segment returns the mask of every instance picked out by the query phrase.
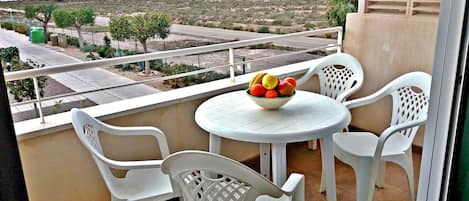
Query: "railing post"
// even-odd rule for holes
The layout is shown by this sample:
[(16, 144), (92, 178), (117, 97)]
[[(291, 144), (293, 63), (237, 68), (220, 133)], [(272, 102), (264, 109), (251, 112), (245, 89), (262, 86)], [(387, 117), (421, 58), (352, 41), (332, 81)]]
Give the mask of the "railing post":
[(366, 12), (366, 5), (368, 0), (359, 0), (358, 3), (358, 13), (363, 14)]
[(342, 51), (343, 34), (343, 29), (341, 29), (338, 31), (337, 42), (338, 46), (337, 47), (337, 53), (341, 53)]
[(40, 93), (39, 88), (38, 81), (36, 77), (32, 77), (33, 81), (37, 102), (35, 103), (39, 113), (40, 119), (41, 120), (40, 123), (43, 124), (45, 123), (44, 116), (42, 110), (42, 106)]
[(234, 65), (234, 52), (233, 48), (229, 48), (229, 55), (230, 71), (230, 80), (231, 82), (235, 82), (235, 78)]

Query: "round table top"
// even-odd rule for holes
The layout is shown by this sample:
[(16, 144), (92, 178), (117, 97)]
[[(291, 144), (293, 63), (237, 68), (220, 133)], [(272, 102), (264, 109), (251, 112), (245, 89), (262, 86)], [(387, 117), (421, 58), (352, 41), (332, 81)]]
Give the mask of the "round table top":
[(255, 104), (243, 90), (224, 94), (211, 98), (200, 105), (195, 113), (195, 119), (198, 125), (203, 129), (215, 135), (226, 138), (242, 141), (262, 143), (287, 143), (305, 141), (321, 138), (327, 135), (331, 135), (347, 127), (350, 120), (350, 114), (348, 109), (341, 103), (328, 97), (315, 93), (297, 90), (295, 95), (291, 100), (278, 110), (266, 110)]

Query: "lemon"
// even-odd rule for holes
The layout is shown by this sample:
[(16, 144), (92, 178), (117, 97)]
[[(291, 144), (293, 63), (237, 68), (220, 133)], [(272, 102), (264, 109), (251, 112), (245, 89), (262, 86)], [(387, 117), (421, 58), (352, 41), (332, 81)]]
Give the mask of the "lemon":
[(265, 75), (262, 79), (262, 85), (268, 90), (274, 89), (278, 84), (278, 78), (274, 75), (269, 74)]

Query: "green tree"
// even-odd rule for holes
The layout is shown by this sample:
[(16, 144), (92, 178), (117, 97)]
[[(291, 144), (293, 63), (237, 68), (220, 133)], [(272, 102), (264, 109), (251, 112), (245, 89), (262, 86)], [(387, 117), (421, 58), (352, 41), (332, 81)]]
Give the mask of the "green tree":
[(139, 41), (142, 45), (145, 53), (148, 53), (147, 42), (148, 39), (156, 37), (163, 39), (167, 38), (169, 34), (170, 22), (169, 16), (164, 14), (156, 13), (146, 13), (148, 14), (134, 16), (129, 18), (129, 24), (130, 32), (131, 36)]
[[(147, 44), (147, 40), (151, 38), (158, 37), (164, 40), (164, 39), (168, 37), (170, 30), (170, 20), (169, 16), (165, 14), (155, 13), (146, 13), (148, 14), (134, 16), (127, 18), (129, 23), (130, 36), (134, 39), (139, 41), (142, 45), (144, 50), (144, 54), (148, 52)], [(145, 74), (148, 75), (151, 71), (150, 66), (145, 64)]]
[(347, 13), (351, 12), (355, 12), (357, 11), (357, 7), (358, 1), (356, 0), (328, 0), (328, 8), (326, 12), (326, 16), (330, 24), (333, 25), (345, 26), (346, 17)]
[(53, 13), (53, 17), (57, 27), (61, 28), (74, 27), (77, 31), (79, 40), (80, 48), (84, 48), (84, 41), (82, 33), (82, 26), (86, 25), (90, 25), (94, 24), (95, 20), (95, 13), (93, 9), (89, 8), (80, 8), (78, 9), (56, 9)]
[[(25, 100), (31, 100), (36, 99), (36, 97), (33, 79), (31, 78), (21, 80), (9, 81), (8, 80), (7, 85), (9, 91), (14, 97), (15, 101), (21, 102)], [(12, 59), (12, 68), (14, 71), (25, 70), (44, 67), (44, 65), (41, 65), (36, 62), (29, 60), (26, 62), (19, 62), (19, 59)], [(44, 97), (44, 89), (46, 85), (47, 78), (43, 76), (37, 78), (40, 97)], [(39, 116), (39, 112), (35, 103), (34, 108), (37, 116)]]
[(120, 55), (120, 41), (124, 41), (131, 38), (130, 28), (129, 17), (118, 17), (116, 18), (111, 18), (111, 19), (109, 23), (109, 29), (112, 38), (118, 41), (118, 49)]
[(44, 30), (44, 33), (46, 37), (45, 43), (47, 43), (49, 39), (49, 35), (47, 33), (47, 26), (52, 17), (52, 14), (57, 7), (55, 5), (49, 4), (45, 4), (43, 5), (36, 5), (38, 6), (31, 5), (27, 5), (24, 10), (25, 12), (25, 17), (29, 19), (35, 19), (41, 22)]

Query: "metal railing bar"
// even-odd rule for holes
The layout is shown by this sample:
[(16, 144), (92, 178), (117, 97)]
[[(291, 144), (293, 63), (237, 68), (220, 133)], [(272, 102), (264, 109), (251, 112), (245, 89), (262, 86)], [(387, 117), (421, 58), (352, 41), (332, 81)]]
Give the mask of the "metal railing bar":
[[(97, 89), (85, 90), (87, 91), (74, 92), (63, 94), (52, 96), (44, 97), (39, 100), (42, 102), (55, 99), (71, 96), (79, 95), (107, 90), (123, 87), (131, 86), (141, 84), (143, 84), (147, 82), (158, 81), (162, 81), (180, 78), (183, 77), (202, 73), (216, 70), (221, 67), (212, 67), (180, 74), (161, 77), (153, 78), (142, 80), (136, 81), (131, 83), (116, 85), (108, 87), (105, 87)], [(38, 102), (38, 99), (33, 99), (35, 100), (30, 100), (11, 104), (11, 106), (15, 106), (29, 104)]]
[[(219, 69), (225, 68), (231, 66), (232, 64), (225, 64), (219, 66), (211, 67), (204, 69), (179, 74), (155, 78), (151, 78), (130, 83), (101, 88), (78, 92), (74, 92), (41, 98), (40, 101), (46, 101), (65, 97), (79, 95), (101, 91), (130, 86), (141, 84), (148, 82), (157, 81), (162, 81), (180, 78), (183, 77), (203, 73), (213, 71)], [(299, 51), (292, 52), (266, 57), (235, 63), (232, 65), (237, 65), (251, 63), (264, 60), (271, 59), (277, 57), (282, 57), (289, 56), (297, 54), (309, 52), (322, 49), (335, 47), (339, 47), (339, 44), (330, 45), (313, 48), (308, 49)], [(35, 103), (39, 101), (36, 99), (10, 104), (10, 106), (16, 106)]]
[(81, 70), (98, 67), (102, 67), (139, 62), (144, 61), (167, 58), (171, 57), (193, 55), (203, 53), (242, 47), (258, 44), (273, 42), (284, 39), (307, 36), (318, 35), (328, 33), (335, 33), (341, 31), (343, 27), (333, 27), (329, 28), (307, 31), (275, 36), (238, 41), (204, 46), (158, 52), (114, 58), (84, 62), (61, 65), (51, 66), (44, 68), (27, 70), (8, 73), (5, 74), (5, 80), (8, 81), (30, 78), (36, 76), (42, 76), (50, 74), (60, 73)]

